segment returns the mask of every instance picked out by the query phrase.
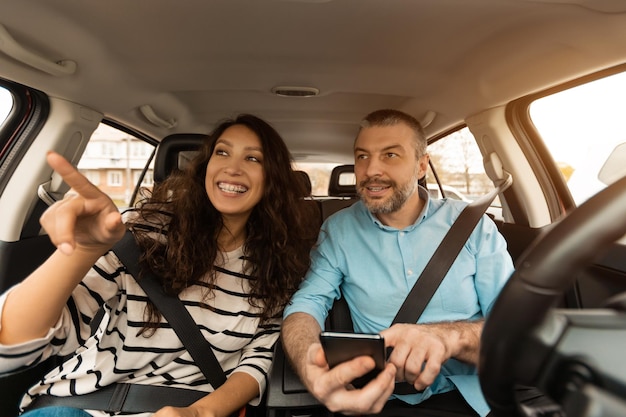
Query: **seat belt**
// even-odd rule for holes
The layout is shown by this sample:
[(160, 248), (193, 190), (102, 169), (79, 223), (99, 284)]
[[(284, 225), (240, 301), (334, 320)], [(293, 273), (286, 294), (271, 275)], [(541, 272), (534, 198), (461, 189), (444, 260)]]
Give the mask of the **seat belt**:
[[(404, 323), (416, 323), (444, 278), (480, 219), (497, 195), (509, 187), (512, 183), (512, 178), (509, 174), (494, 190), (469, 204), (464, 208), (440, 243), (403, 303), (391, 324)], [(397, 383), (393, 392), (398, 395), (413, 394), (418, 392), (412, 385), (405, 382)]]
[[(178, 297), (165, 294), (159, 279), (150, 269), (145, 270), (139, 279), (140, 270), (139, 261), (141, 252), (131, 231), (127, 231), (124, 236), (113, 248), (114, 252), (132, 275), (171, 326), (206, 378), (211, 384), (215, 390), (225, 383), (227, 378), (215, 355), (211, 345), (202, 334), (194, 319)], [(247, 406), (244, 405), (241, 409), (233, 413), (228, 417), (245, 417), (247, 412)]]
[(201, 333), (199, 328), (186, 308), (178, 297), (168, 295), (164, 293), (159, 280), (152, 271), (144, 269), (140, 279), (139, 257), (141, 253), (132, 233), (128, 230), (123, 238), (113, 247), (113, 251), (129, 272), (135, 279), (171, 326), (206, 378), (216, 389), (226, 381), (226, 376), (217, 359), (210, 344)]
[[(216, 389), (224, 383), (227, 378), (216, 357), (209, 342), (205, 339), (192, 317), (179, 298), (165, 294), (156, 275), (151, 270), (144, 270), (140, 278), (140, 250), (131, 231), (127, 231), (122, 239), (114, 246), (112, 250), (169, 323), (208, 381)], [(155, 412), (166, 405), (185, 407), (209, 394), (208, 392), (168, 387), (122, 383), (115, 383), (91, 393), (64, 397), (45, 395), (36, 397), (26, 410), (30, 410), (44, 407), (63, 406), (119, 413)], [(245, 406), (228, 417), (244, 417), (246, 410)]]
[[(169, 323), (204, 375), (210, 383), (216, 389), (226, 381), (226, 377), (208, 341), (204, 338), (195, 322), (178, 297), (166, 295), (162, 290), (159, 279), (150, 271), (144, 271), (142, 279), (138, 279), (140, 270), (139, 262), (140, 250), (136, 243), (132, 232), (128, 231), (124, 236), (112, 249), (131, 275), (135, 278), (144, 291)], [(39, 200), (29, 219), (21, 238), (36, 236), (40, 229), (38, 219), (48, 206), (52, 205), (60, 197), (50, 192), (51, 181), (39, 186), (38, 191)]]
[(35, 237), (39, 235), (41, 230), (41, 224), (39, 223), (39, 219), (46, 209), (57, 201), (63, 198), (63, 194), (57, 193), (51, 191), (52, 184), (52, 180), (50, 180), (45, 183), (39, 185), (37, 191), (39, 197), (28, 218), (25, 223), (20, 236), (20, 240), (27, 238)]
[(422, 272), (397, 313), (392, 323), (416, 323), (433, 296), (437, 289), (480, 219), (497, 195), (509, 187), (512, 183), (512, 178), (509, 174), (494, 190), (469, 204), (464, 208), (439, 245)]

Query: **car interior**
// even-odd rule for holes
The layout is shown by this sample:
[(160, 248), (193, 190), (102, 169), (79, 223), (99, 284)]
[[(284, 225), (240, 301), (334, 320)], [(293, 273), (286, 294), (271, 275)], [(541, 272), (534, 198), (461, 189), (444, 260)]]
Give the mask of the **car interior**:
[[(309, 190), (302, 198), (319, 207), (318, 226), (335, 212), (358, 201), (354, 177), (353, 143), (362, 118), (371, 111), (390, 107), (414, 115), (423, 126), (429, 143), (430, 169), (420, 183), (436, 198), (446, 198), (446, 190), (452, 190), (471, 203), (497, 188), (498, 196), (486, 212), (504, 236), (516, 269), (487, 319), (481, 341), (480, 377), (482, 390), (495, 416), (550, 415), (555, 410), (531, 410), (521, 407), (514, 391), (519, 386), (537, 387), (566, 416), (626, 416), (626, 373), (620, 356), (626, 343), (626, 195), (623, 117), (626, 88), (626, 3), (620, 0), (222, 0), (175, 2), (160, 0), (77, 2), (68, 0), (3, 0), (0, 5), (0, 215), (0, 292), (20, 282), (55, 250), (38, 220), (45, 209), (70, 189), (45, 162), (46, 151), (57, 150), (116, 202), (121, 212), (136, 204), (142, 192), (186, 165), (203, 139), (223, 119), (248, 112), (266, 120), (285, 138), (295, 167)], [(330, 414), (305, 388), (288, 363), (278, 342), (261, 413), (274, 417), (291, 417)], [(16, 417), (23, 392), (63, 358), (52, 358), (43, 364), (0, 375), (0, 417)], [(328, 317), (325, 329), (353, 330), (344, 299), (338, 299)], [(509, 187), (498, 189), (505, 174), (513, 180)]]

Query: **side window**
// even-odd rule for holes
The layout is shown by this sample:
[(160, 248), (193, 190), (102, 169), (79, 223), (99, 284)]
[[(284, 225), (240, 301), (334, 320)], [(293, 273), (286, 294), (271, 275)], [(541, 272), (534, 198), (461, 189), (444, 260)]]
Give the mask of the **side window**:
[(0, 126), (2, 126), (7, 118), (13, 106), (13, 99), (12, 95), (8, 90), (3, 87), (0, 87)]
[[(91, 136), (90, 141), (78, 165), (80, 172), (103, 191), (108, 194), (120, 209), (132, 206), (136, 189), (139, 185), (143, 187), (151, 188), (153, 183), (153, 154), (155, 146), (138, 137), (129, 134), (106, 124), (101, 123)], [(143, 171), (147, 165), (148, 169)]]
[[(433, 166), (441, 184), (438, 184), (434, 175), (430, 169), (427, 175), (427, 185), (432, 198), (448, 198), (466, 201), (471, 201), (493, 190), (493, 184), (485, 172), (480, 151), (474, 137), (466, 126), (428, 145), (428, 152)], [(497, 197), (488, 212), (497, 218), (501, 218), (502, 214), (501, 205)]]
[[(623, 126), (624, 102), (626, 95), (626, 73), (620, 73), (541, 98), (533, 102), (530, 107), (530, 116), (533, 123), (558, 166), (566, 182), (575, 203), (578, 205), (607, 186), (598, 176), (608, 158), (616, 147), (626, 141), (626, 134)], [(622, 160), (621, 167), (625, 165)]]
[[(14, 105), (14, 99), (13, 95), (7, 88), (0, 86), (0, 129), (3, 127), (9, 118), (9, 116)], [(9, 141), (11, 137), (11, 134), (4, 135), (4, 133), (0, 138), (0, 160), (2, 160), (7, 152), (6, 146)]]

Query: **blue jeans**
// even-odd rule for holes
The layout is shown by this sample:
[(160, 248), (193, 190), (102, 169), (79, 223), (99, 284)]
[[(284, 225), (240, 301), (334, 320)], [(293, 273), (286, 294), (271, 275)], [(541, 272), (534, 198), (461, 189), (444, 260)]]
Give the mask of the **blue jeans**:
[(29, 411), (21, 415), (21, 417), (91, 417), (91, 415), (83, 410), (75, 408), (56, 406), (50, 407), (45, 407)]

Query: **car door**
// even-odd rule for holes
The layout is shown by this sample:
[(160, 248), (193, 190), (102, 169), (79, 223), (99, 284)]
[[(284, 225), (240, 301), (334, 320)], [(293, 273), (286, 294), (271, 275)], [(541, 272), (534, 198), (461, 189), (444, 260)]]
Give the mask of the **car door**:
[[(37, 220), (50, 203), (61, 198), (68, 189), (45, 163), (45, 154), (49, 149), (59, 152), (74, 163), (87, 178), (110, 196), (121, 210), (132, 205), (140, 186), (149, 188), (152, 184), (152, 161), (156, 142), (108, 121), (102, 123), (102, 115), (85, 107), (58, 99), (52, 99), (40, 92), (12, 83), (0, 81), (0, 212), (0, 291), (3, 292), (23, 279), (48, 257), (55, 249)], [(26, 389), (47, 369), (58, 362), (60, 358), (51, 358), (36, 367), (0, 376), (0, 391), (3, 397), (0, 403), (0, 416), (16, 415), (18, 402)]]

